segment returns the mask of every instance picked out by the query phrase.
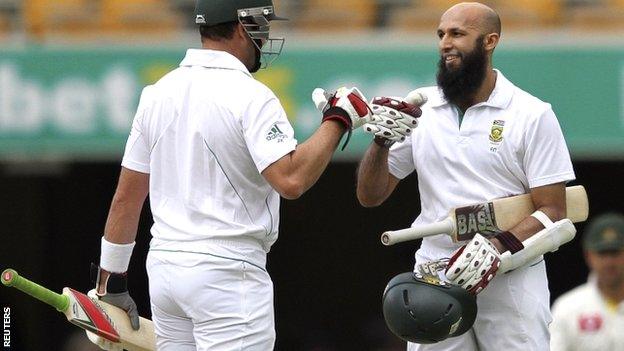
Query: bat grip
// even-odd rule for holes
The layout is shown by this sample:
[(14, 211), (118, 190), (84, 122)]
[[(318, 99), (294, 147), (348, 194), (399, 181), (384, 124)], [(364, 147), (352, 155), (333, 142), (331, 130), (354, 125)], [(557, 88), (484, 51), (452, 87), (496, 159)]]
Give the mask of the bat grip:
[(417, 225), (413, 227), (395, 231), (387, 231), (382, 234), (381, 239), (382, 244), (388, 246), (401, 242), (419, 239), (428, 236), (440, 234), (451, 234), (454, 230), (454, 224), (452, 220), (448, 218), (442, 221), (429, 224)]
[(1, 280), (3, 284), (9, 287), (13, 287), (55, 308), (60, 312), (65, 312), (69, 306), (69, 298), (64, 295), (56, 293), (19, 275), (14, 269), (7, 269), (2, 272)]

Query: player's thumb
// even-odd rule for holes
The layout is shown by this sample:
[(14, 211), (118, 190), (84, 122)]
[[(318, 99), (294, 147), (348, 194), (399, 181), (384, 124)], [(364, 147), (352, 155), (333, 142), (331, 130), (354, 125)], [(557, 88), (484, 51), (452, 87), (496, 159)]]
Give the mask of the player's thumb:
[(100, 297), (101, 300), (111, 304), (120, 308), (126, 311), (131, 323), (131, 325), (134, 330), (138, 330), (140, 326), (139, 319), (138, 310), (135, 302), (129, 294), (128, 291), (121, 293), (117, 293), (113, 294), (109, 293)]
[(312, 99), (314, 103), (316, 108), (321, 112), (324, 112), (326, 106), (327, 106), (329, 99), (331, 95), (327, 93), (324, 89), (320, 88), (316, 88), (312, 93)]
[(414, 105), (420, 106), (424, 105), (427, 101), (428, 99), (426, 95), (418, 91), (418, 89), (411, 92), (405, 97), (404, 101)]
[(138, 311), (137, 307), (134, 301), (131, 301), (127, 313), (130, 319), (131, 325), (133, 330), (139, 330), (140, 326)]

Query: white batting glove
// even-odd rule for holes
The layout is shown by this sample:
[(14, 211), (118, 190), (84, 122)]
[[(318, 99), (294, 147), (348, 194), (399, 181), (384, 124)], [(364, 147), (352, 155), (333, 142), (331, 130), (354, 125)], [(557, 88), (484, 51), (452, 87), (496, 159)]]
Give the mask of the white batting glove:
[(342, 122), (349, 131), (360, 127), (371, 120), (372, 116), (371, 109), (368, 105), (364, 96), (357, 87), (349, 88), (343, 87), (338, 89), (335, 93), (329, 93), (320, 88), (316, 88), (312, 94), (312, 98), (315, 105), (318, 110), (323, 113), (323, 122), (330, 119)]
[(500, 265), (500, 253), (488, 239), (477, 233), (469, 243), (457, 250), (449, 260), (445, 273), (448, 280), (452, 283), (460, 286), (467, 290), (471, 293), (476, 295), (484, 289), (494, 277)]
[[(87, 336), (90, 341), (99, 347), (103, 350), (116, 351), (123, 351), (123, 348), (120, 343), (115, 343), (111, 341), (97, 335), (89, 331), (85, 331)], [(95, 300), (99, 300), (98, 296), (95, 289), (92, 289), (86, 294), (91, 298)]]
[(414, 272), (423, 275), (429, 275), (438, 276), (438, 272), (447, 269), (449, 259), (447, 258), (445, 259), (437, 260), (424, 262), (416, 266)]
[(375, 136), (375, 142), (383, 146), (389, 146), (396, 142), (401, 142), (411, 135), (413, 129), (418, 126), (418, 118), (423, 112), (419, 109), (427, 100), (425, 95), (416, 91), (412, 91), (406, 98), (402, 100), (389, 97), (377, 97), (371, 101), (371, 107), (373, 111), (373, 117), (371, 122), (367, 123), (364, 127), (365, 131)]
[(412, 130), (418, 126), (418, 119), (422, 112), (418, 106), (392, 98), (386, 97), (377, 97), (371, 101), (371, 106), (373, 113), (372, 121), (368, 123), (364, 126), (365, 131), (377, 137), (386, 139), (395, 142), (402, 142), (411, 134)]

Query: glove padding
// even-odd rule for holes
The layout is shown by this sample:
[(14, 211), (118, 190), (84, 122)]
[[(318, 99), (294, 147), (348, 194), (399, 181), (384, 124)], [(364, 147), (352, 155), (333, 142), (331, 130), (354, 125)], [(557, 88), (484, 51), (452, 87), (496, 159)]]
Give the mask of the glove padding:
[(438, 272), (445, 270), (448, 266), (449, 258), (433, 261), (429, 261), (416, 265), (414, 272), (423, 275), (429, 275), (438, 276)]
[[(94, 333), (85, 330), (87, 336), (90, 341), (99, 347), (103, 350), (114, 351), (123, 351), (123, 348), (120, 343), (116, 343), (109, 340), (105, 338), (99, 336)], [(91, 299), (97, 300), (99, 299), (95, 289), (91, 289), (87, 294)]]
[(127, 312), (131, 325), (134, 330), (138, 330), (140, 326), (138, 311), (136, 304), (129, 294), (127, 286), (127, 273), (116, 273), (108, 272), (109, 275), (105, 282), (104, 294), (100, 295), (97, 291), (100, 291), (100, 276), (103, 269), (93, 264), (91, 265), (92, 279), (95, 279), (97, 297), (101, 300), (110, 304), (118, 307)]
[(388, 97), (377, 97), (371, 101), (371, 107), (373, 114), (371, 122), (364, 125), (364, 130), (376, 137), (382, 138), (394, 142), (402, 142), (411, 134), (412, 130), (418, 126), (418, 118), (422, 113), (419, 106), (414, 104)]
[(500, 265), (500, 253), (488, 239), (477, 233), (471, 241), (466, 245), (457, 250), (449, 260), (445, 273), (448, 280), (452, 283), (461, 286), (469, 292), (476, 295), (484, 289), (494, 277)]
[(343, 123), (346, 129), (351, 130), (357, 129), (371, 120), (372, 114), (364, 96), (357, 87), (349, 88), (343, 87), (338, 89), (335, 93), (328, 93), (324, 90), (320, 88), (316, 88), (311, 95), (317, 109), (323, 113), (323, 122), (329, 120), (337, 120)]

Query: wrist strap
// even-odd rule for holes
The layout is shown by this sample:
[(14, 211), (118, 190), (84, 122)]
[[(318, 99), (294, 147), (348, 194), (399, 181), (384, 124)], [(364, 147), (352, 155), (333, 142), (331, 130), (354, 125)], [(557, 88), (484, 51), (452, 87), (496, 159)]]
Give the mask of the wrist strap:
[(510, 251), (511, 255), (525, 248), (522, 242), (514, 235), (508, 231), (503, 232), (499, 233), (496, 237), (506, 249)]
[(105, 270), (112, 273), (123, 273), (127, 271), (134, 246), (135, 246), (135, 242), (128, 244), (118, 244), (107, 241), (103, 235), (101, 242), (101, 248), (100, 267)]
[[(90, 271), (91, 279), (95, 284), (95, 289), (98, 296), (103, 296), (109, 294), (123, 293), (128, 291), (127, 284), (128, 273), (111, 273), (92, 263)], [(97, 292), (100, 290), (100, 276), (103, 271), (108, 273), (108, 276), (102, 284), (104, 288), (104, 293), (101, 295)]]
[(344, 150), (350, 139), (352, 132), (352, 122), (350, 117), (348, 113), (344, 109), (337, 107), (332, 107), (324, 112), (321, 124), (329, 120), (334, 120), (339, 122), (343, 125), (347, 132), (347, 137), (341, 149)]
[(330, 108), (323, 113), (322, 123), (328, 120), (333, 120), (340, 121), (346, 129), (350, 130), (352, 126), (352, 122), (350, 117), (348, 113), (343, 109), (335, 106)]

